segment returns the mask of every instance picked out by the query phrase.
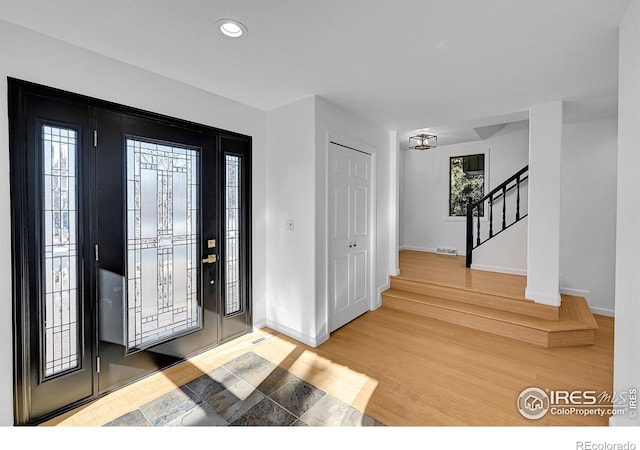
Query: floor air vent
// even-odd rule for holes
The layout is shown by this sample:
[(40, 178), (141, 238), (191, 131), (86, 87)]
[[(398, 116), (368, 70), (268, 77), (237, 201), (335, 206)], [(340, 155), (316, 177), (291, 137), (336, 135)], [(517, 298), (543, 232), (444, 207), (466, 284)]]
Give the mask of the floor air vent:
[(268, 334), (259, 338), (251, 342), (252, 345), (255, 345), (273, 337), (273, 334), (268, 333)]

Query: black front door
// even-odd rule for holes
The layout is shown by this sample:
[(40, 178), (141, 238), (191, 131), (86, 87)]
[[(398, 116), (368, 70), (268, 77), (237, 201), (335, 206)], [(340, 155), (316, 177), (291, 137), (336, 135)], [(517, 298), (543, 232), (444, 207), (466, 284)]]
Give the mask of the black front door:
[[(96, 117), (97, 128), (96, 157), (96, 235), (95, 239), (98, 311), (99, 392), (106, 392), (218, 343), (218, 290), (219, 280), (218, 247), (221, 210), (218, 199), (220, 174), (217, 165), (216, 137), (208, 134), (154, 120), (112, 111), (98, 110)], [(205, 221), (201, 216), (205, 210), (208, 214)]]
[(250, 227), (250, 138), (231, 133), (10, 79), (12, 190), (14, 234), (14, 299), (16, 314), (16, 424), (39, 422), (251, 330)]

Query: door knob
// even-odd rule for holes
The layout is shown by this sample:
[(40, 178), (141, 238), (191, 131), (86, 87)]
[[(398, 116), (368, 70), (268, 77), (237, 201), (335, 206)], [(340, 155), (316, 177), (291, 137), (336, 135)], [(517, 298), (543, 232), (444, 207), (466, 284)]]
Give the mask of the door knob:
[(217, 262), (217, 255), (215, 254), (211, 254), (206, 256), (206, 258), (202, 260), (203, 263), (207, 263), (209, 264)]

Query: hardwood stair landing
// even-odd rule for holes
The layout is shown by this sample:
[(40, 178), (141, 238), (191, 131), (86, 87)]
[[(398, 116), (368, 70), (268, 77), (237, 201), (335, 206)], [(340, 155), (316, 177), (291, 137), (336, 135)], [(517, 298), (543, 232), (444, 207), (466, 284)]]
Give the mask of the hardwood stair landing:
[(401, 251), (400, 256), (400, 275), (391, 279), (391, 288), (382, 294), (384, 306), (501, 336), (549, 348), (556, 347), (590, 345), (595, 342), (595, 332), (599, 327), (584, 298), (562, 294), (562, 305), (558, 307), (537, 304), (524, 298), (527, 277), (467, 269), (464, 264), (464, 257), (409, 251)]

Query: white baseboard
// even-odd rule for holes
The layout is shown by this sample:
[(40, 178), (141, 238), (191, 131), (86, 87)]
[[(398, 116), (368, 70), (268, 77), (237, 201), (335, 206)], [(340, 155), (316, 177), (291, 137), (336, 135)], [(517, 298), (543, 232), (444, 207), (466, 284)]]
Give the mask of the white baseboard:
[(615, 311), (611, 309), (605, 308), (595, 307), (591, 306), (590, 308), (592, 312), (592, 313), (609, 317), (615, 317)]
[(471, 269), (502, 273), (525, 276), (527, 275), (527, 271), (522, 269), (510, 268), (495, 266), (486, 265), (478, 264), (473, 264), (472, 262)]
[(412, 246), (403, 246), (399, 248), (401, 249), (399, 250), (407, 250), (414, 251), (427, 252), (434, 253), (436, 252), (436, 248), (428, 248)]
[(563, 294), (585, 298), (585, 299), (590, 308), (591, 304), (590, 291), (570, 288), (560, 286), (560, 293)]
[(375, 301), (374, 307), (371, 310), (379, 308), (382, 304), (382, 293), (390, 288), (390, 281), (388, 280), (387, 282), (377, 288), (377, 295)]
[(329, 335), (325, 334), (315, 337), (303, 334), (297, 331), (267, 319), (266, 322), (266, 326), (272, 329), (289, 337), (305, 344), (311, 347), (317, 347), (321, 344), (329, 339)]
[(527, 287), (525, 290), (525, 298), (535, 301), (537, 303), (553, 306), (560, 306), (561, 300), (560, 293), (556, 294), (552, 294), (536, 292), (531, 290)]

